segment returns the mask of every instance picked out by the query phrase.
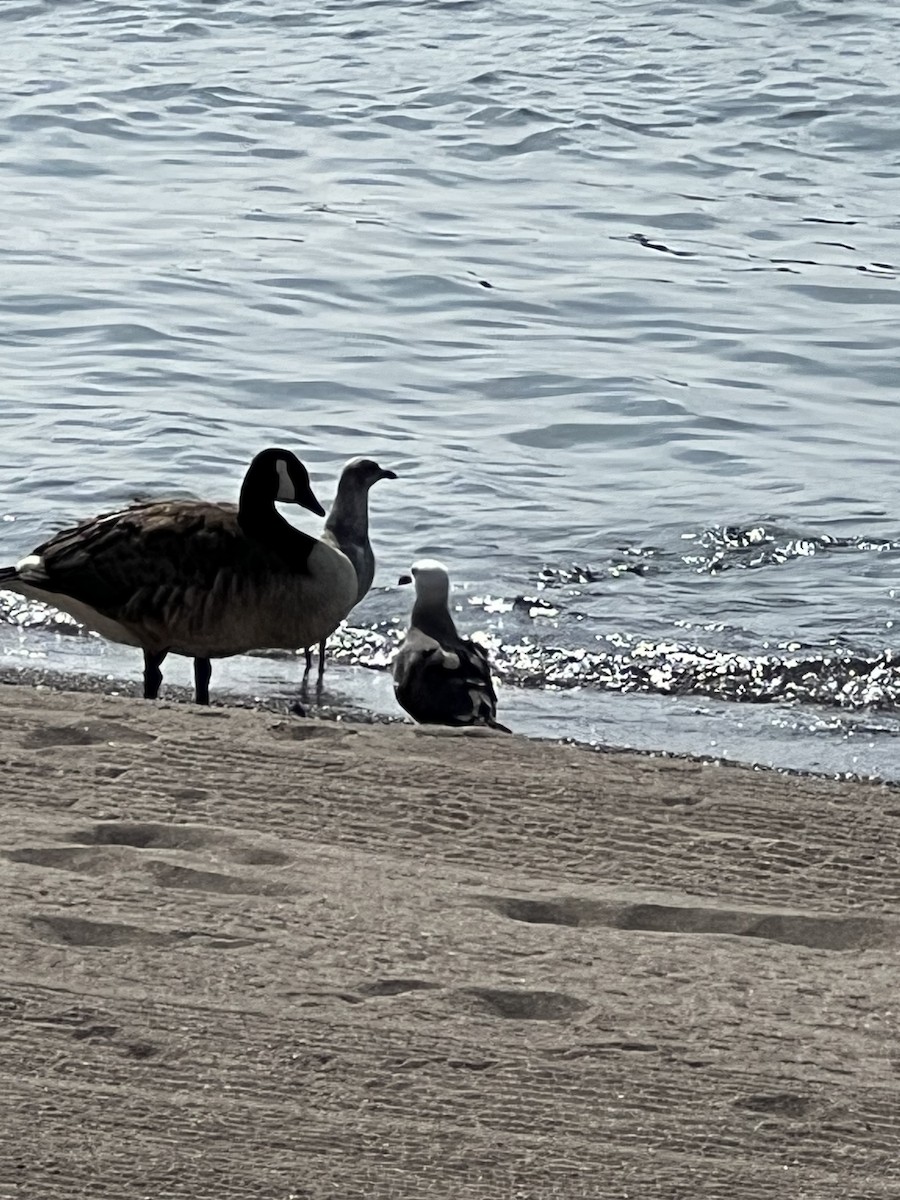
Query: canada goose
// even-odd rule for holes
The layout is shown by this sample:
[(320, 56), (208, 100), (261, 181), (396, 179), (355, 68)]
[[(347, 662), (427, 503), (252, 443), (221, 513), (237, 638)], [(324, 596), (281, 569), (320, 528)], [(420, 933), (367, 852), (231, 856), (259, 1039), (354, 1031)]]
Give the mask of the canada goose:
[(356, 601), (357, 577), (350, 560), (337, 549), (291, 526), (274, 507), (276, 502), (296, 503), (323, 517), (325, 512), (312, 492), (306, 468), (290, 451), (270, 447), (256, 455), (246, 471), (238, 504), (185, 500), (146, 501), (85, 521), (52, 537), (13, 567), (0, 568), (0, 587), (52, 605), (110, 640), (142, 648), (144, 655), (144, 697), (155, 700), (162, 680), (161, 665), (169, 652), (194, 658), (195, 702), (209, 704), (210, 659), (266, 648), (300, 649), (331, 633)]
[(488, 655), (474, 642), (460, 638), (449, 610), (450, 577), (443, 564), (433, 559), (422, 559), (412, 565), (411, 576), (401, 576), (399, 584), (415, 582), (416, 596), (409, 630), (393, 665), (394, 693), (401, 707), (418, 723), (457, 726), (484, 725), (509, 733), (509, 729), (496, 721), (497, 697), (492, 683)]
[[(356, 572), (358, 586), (354, 605), (360, 602), (371, 588), (375, 571), (375, 560), (368, 534), (368, 492), (378, 480), (398, 478), (395, 472), (381, 467), (371, 459), (355, 458), (348, 461), (343, 467), (332, 507), (325, 524), (322, 541), (334, 546), (349, 558)], [(318, 679), (320, 683), (324, 675), (326, 639), (322, 638), (319, 643)], [(305, 675), (309, 673), (312, 663), (312, 647), (307, 647)]]

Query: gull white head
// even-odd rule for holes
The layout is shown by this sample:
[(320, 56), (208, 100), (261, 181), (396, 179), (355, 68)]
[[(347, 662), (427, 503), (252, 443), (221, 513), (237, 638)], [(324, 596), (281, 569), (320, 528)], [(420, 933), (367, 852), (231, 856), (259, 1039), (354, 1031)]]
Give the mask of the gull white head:
[(402, 576), (398, 582), (402, 584), (415, 582), (416, 600), (428, 606), (447, 605), (450, 591), (449, 573), (443, 563), (435, 559), (423, 558), (413, 563), (410, 576)]
[(340, 536), (361, 542), (366, 540), (368, 528), (368, 493), (373, 484), (383, 479), (396, 479), (398, 475), (393, 471), (382, 467), (371, 458), (355, 458), (348, 461), (343, 467), (332, 508), (325, 526)]
[(397, 479), (397, 474), (392, 470), (381, 467), (378, 463), (371, 459), (362, 457), (357, 457), (347, 461), (342, 468), (340, 482), (366, 491), (375, 483), (384, 479)]

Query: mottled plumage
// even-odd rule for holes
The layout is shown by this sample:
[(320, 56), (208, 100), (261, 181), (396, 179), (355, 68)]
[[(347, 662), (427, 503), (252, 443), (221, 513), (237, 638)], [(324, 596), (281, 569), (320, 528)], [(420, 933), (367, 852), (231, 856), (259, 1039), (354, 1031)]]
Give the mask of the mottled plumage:
[[(411, 567), (417, 592), (409, 630), (394, 662), (393, 671), (395, 696), (402, 708), (419, 723), (455, 726), (485, 725), (507, 732), (511, 732), (496, 720), (497, 697), (493, 686), (487, 653), (480, 646), (459, 636), (449, 610), (449, 577), (444, 565), (434, 560), (421, 560)], [(408, 576), (399, 582), (412, 582)]]
[(296, 503), (324, 516), (311, 488), (306, 470), (291, 452), (272, 448), (257, 455), (246, 472), (239, 505), (185, 500), (146, 501), (81, 523), (54, 536), (17, 564), (0, 570), (0, 587), (52, 605), (113, 641), (141, 647), (145, 654), (144, 696), (156, 697), (161, 679), (159, 667), (169, 651), (194, 658), (197, 702), (208, 703), (209, 660), (264, 648), (299, 649), (332, 632), (356, 601), (357, 579), (351, 563), (340, 551), (294, 528), (276, 510), (275, 501)]
[[(357, 576), (357, 594), (355, 603), (359, 603), (371, 588), (375, 572), (375, 559), (368, 532), (368, 496), (370, 488), (381, 479), (397, 479), (395, 471), (382, 468), (371, 459), (355, 458), (345, 464), (340, 477), (334, 503), (326, 521), (321, 540), (334, 546), (350, 559)], [(325, 638), (319, 642), (318, 679), (322, 681), (325, 665)], [(309, 646), (306, 651), (306, 674), (310, 671), (312, 663), (312, 650)]]

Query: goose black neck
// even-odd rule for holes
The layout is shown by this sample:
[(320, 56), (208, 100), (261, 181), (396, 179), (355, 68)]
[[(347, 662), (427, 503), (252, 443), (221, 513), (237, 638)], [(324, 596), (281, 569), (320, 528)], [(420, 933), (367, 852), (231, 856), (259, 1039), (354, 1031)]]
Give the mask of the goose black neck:
[(308, 556), (314, 540), (291, 525), (276, 509), (273, 496), (259, 491), (258, 482), (253, 479), (252, 472), (248, 472), (241, 490), (238, 511), (238, 522), (245, 536), (265, 549), (293, 559), (301, 558), (305, 560)]
[(267, 528), (277, 528), (284, 520), (275, 508), (274, 497), (270, 491), (261, 489), (261, 483), (252, 464), (245, 477), (241, 488), (239, 500), (239, 520), (244, 531), (250, 535), (252, 531), (263, 531)]

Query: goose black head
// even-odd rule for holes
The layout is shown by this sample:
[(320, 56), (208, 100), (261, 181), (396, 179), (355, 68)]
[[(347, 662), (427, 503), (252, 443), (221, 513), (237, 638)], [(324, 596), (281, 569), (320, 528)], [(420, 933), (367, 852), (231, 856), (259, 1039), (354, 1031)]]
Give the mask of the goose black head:
[(350, 460), (344, 465), (341, 475), (341, 481), (351, 481), (357, 487), (367, 490), (375, 483), (384, 479), (397, 479), (397, 474), (392, 470), (383, 468), (371, 458), (359, 457)]
[(292, 452), (279, 448), (268, 448), (257, 454), (252, 461), (245, 477), (244, 492), (249, 488), (261, 496), (265, 495), (272, 501), (297, 504), (320, 516), (326, 515), (324, 509), (313, 493), (306, 468)]

